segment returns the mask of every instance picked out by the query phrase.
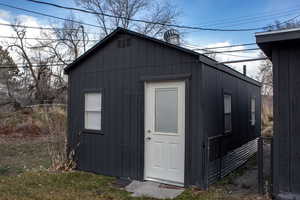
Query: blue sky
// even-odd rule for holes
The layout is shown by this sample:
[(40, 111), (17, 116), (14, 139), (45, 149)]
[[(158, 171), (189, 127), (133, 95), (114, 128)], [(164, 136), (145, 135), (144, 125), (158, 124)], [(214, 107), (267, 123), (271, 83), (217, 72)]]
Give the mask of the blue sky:
[[(232, 29), (247, 28), (264, 27), (271, 24), (276, 20), (284, 21), (300, 14), (300, 1), (294, 0), (169, 0), (177, 6), (181, 13), (177, 24), (193, 26), (199, 26), (209, 28), (215, 28)], [(190, 44), (199, 47), (210, 47), (236, 44), (251, 43), (255, 42), (255, 31), (239, 32), (223, 32), (201, 31), (196, 31), (186, 30), (183, 39)], [(70, 11), (49, 6), (32, 3), (25, 0), (0, 0), (0, 3), (4, 3), (44, 13), (61, 17), (65, 17), (69, 15)], [(54, 23), (53, 19), (25, 12), (7, 8), (0, 5), (0, 18), (3, 10), (9, 12), (10, 17), (21, 15), (29, 15), (34, 17), (38, 24), (45, 24)], [(243, 58), (255, 58), (259, 56), (259, 51), (254, 52), (249, 52), (231, 53), (235, 55), (233, 56), (218, 54), (216, 60), (221, 61), (235, 60)], [(94, 18), (87, 14), (78, 13), (74, 13), (79, 19), (87, 23), (97, 24)], [(73, 0), (42, 0), (49, 2), (68, 6), (77, 7)], [(246, 63), (249, 69), (250, 73), (254, 78), (257, 73), (259, 62)], [(231, 65), (241, 72), (242, 67), (245, 63)], [(168, 1), (166, 0), (157, 0), (160, 1)], [(7, 27), (1, 27), (1, 29)]]
[[(223, 27), (229, 23), (229, 21), (239, 23), (235, 26), (229, 26), (224, 28), (238, 28), (259, 27), (267, 25), (278, 19), (279, 20), (286, 20), (300, 13), (300, 3), (295, 0), (225, 0), (172, 0), (172, 2), (176, 4), (181, 11), (181, 15), (178, 23), (186, 25), (210, 27)], [(254, 31), (246, 32), (230, 32), (188, 31), (185, 37), (187, 40), (197, 44), (206, 45), (213, 43), (228, 41), (231, 43), (243, 43), (254, 42)], [(69, 14), (71, 12), (65, 10), (43, 5), (31, 3), (24, 0), (0, 0), (0, 2), (50, 14), (63, 17)], [(48, 23), (49, 19), (21, 11), (10, 9), (0, 6), (0, 9), (4, 10), (8, 10), (13, 14), (21, 14), (32, 15), (36, 17), (44, 23)], [(46, 0), (49, 2), (57, 3), (69, 6), (76, 6), (73, 0), (66, 0), (62, 1), (56, 0)], [(96, 22), (86, 15), (81, 17), (85, 21), (93, 23)], [(214, 26), (213, 24), (216, 20), (219, 24)], [(255, 18), (255, 17), (265, 16), (265, 18)], [(244, 21), (247, 16), (248, 21)], [(252, 16), (254, 19), (250, 21)]]

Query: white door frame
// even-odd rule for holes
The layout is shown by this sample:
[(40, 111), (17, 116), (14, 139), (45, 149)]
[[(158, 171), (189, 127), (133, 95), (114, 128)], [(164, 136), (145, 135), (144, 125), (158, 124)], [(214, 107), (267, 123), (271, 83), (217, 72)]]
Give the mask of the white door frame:
[[(179, 80), (175, 81), (169, 81), (149, 82), (145, 82), (145, 86), (144, 90), (145, 94), (144, 104), (145, 102), (144, 123), (144, 145), (144, 180), (148, 180), (153, 181), (180, 186), (184, 186), (185, 172), (185, 124), (185, 111), (186, 105), (185, 99), (186, 91), (186, 84), (184, 80)], [(172, 171), (170, 174), (169, 178), (162, 177), (158, 176), (154, 177), (149, 176), (151, 168), (150, 165), (151, 161), (149, 161), (150, 156), (151, 144), (147, 138), (160, 134), (168, 140), (168, 138), (177, 138), (180, 144), (176, 151), (177, 155), (175, 160), (178, 158), (180, 162), (177, 160), (175, 165), (180, 169), (176, 175), (172, 176)], [(165, 133), (155, 132), (154, 123), (154, 112), (155, 99), (154, 90), (157, 88), (168, 88), (172, 88), (174, 87), (178, 89), (178, 128), (177, 133)], [(153, 149), (153, 143), (152, 146)]]

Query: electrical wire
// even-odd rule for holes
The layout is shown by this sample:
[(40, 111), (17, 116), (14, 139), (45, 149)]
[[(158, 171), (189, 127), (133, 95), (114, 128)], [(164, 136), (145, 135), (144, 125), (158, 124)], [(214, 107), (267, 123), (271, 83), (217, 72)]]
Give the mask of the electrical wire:
[[(9, 7), (10, 8), (20, 10), (31, 13), (39, 15), (48, 17), (61, 20), (68, 21), (84, 25), (98, 28), (103, 28), (103, 27), (98, 25), (87, 23), (85, 23), (83, 22), (70, 19), (68, 19), (64, 18), (51, 15), (42, 13), (40, 12), (30, 10), (14, 6), (2, 3), (0, 3), (1, 6)], [(114, 30), (109, 28), (108, 28), (110, 30)]]
[(282, 17), (294, 15), (299, 13), (299, 7), (295, 8), (295, 7), (293, 8), (283, 12), (279, 12), (272, 14), (268, 14), (257, 16), (256, 15), (245, 18), (237, 17), (239, 18), (232, 18), (232, 20), (218, 21), (220, 22), (212, 23), (205, 23), (201, 25), (211, 26), (224, 25), (218, 28), (220, 28), (233, 26), (237, 24), (247, 24), (255, 22), (265, 20), (263, 21), (270, 19), (274, 19), (274, 17), (279, 18), (277, 17)]
[[(52, 3), (35, 0), (27, 0), (27, 1), (35, 3), (47, 5), (52, 6), (59, 8), (75, 11), (84, 12), (84, 13), (100, 15), (108, 17), (117, 19), (121, 19), (131, 21), (157, 25), (172, 27), (179, 28), (196, 30), (209, 31), (222, 31), (231, 32), (248, 31), (252, 31), (263, 30), (269, 28), (270, 26), (252, 28), (236, 29), (225, 29), (213, 28), (209, 28), (197, 26), (189, 26), (173, 24), (157, 22), (149, 21), (147, 20), (130, 18), (122, 16), (116, 16), (111, 14), (107, 14), (107, 13), (91, 11), (83, 9), (70, 7), (60, 5)], [(298, 15), (283, 22), (282, 23), (284, 24), (289, 22), (299, 17), (300, 17), (300, 15)]]
[(260, 48), (251, 48), (247, 49), (242, 49), (236, 50), (222, 51), (213, 51), (205, 53), (202, 54), (212, 54), (225, 53), (238, 52), (249, 51), (260, 50)]
[(293, 10), (298, 9), (300, 5), (295, 5), (295, 6), (282, 9), (272, 11), (268, 12), (263, 12), (253, 13), (252, 15), (248, 15), (240, 16), (232, 18), (232, 17), (220, 19), (210, 20), (209, 21), (205, 20), (203, 23), (200, 21), (198, 22), (203, 24), (204, 25), (215, 25), (227, 23), (234, 22), (256, 18), (262, 17), (279, 14), (289, 12), (295, 11)]
[[(22, 68), (29, 68), (28, 65), (24, 64), (0, 64), (0, 70), (2, 69), (13, 68), (11, 69)], [(34, 63), (36, 64), (32, 64), (32, 67), (36, 67), (38, 68), (43, 67), (47, 67), (62, 66), (66, 66), (66, 64), (61, 63), (45, 64), (40, 64)]]
[[(246, 21), (237, 23), (233, 23), (222, 26), (219, 28), (229, 28), (236, 27), (242, 25), (253, 23), (258, 22), (263, 22), (268, 19), (263, 18), (261, 19), (251, 20), (247, 22)], [(283, 17), (287, 17), (295, 15), (295, 13), (289, 13), (287, 14), (283, 14), (278, 16), (278, 17), (283, 18)], [(296, 13), (299, 13), (299, 9), (298, 12)], [(272, 19), (274, 18), (269, 18)]]
[(219, 62), (219, 64), (230, 64), (235, 63), (248, 62), (259, 61), (263, 60), (267, 60), (269, 58), (265, 57), (262, 57), (260, 58), (247, 59), (241, 60), (235, 60), (231, 61)]
[[(52, 28), (48, 27), (34, 26), (28, 26), (26, 25), (14, 24), (0, 23), (0, 26), (18, 27), (23, 28), (33, 29), (48, 30), (59, 30), (74, 31), (79, 29), (75, 29), (61, 28), (55, 28), (57, 27)], [(99, 33), (92, 32), (88, 32), (88, 30), (86, 33), (95, 35), (99, 35)]]
[[(26, 28), (35, 29), (48, 30), (52, 30), (55, 28), (41, 27), (32, 26), (22, 25), (12, 24), (0, 23), (1, 26), (6, 26), (15, 27)], [(77, 30), (75, 29), (70, 29), (60, 28), (56, 28), (54, 29), (63, 30)]]
[(212, 47), (206, 48), (194, 48), (191, 50), (208, 50), (213, 49), (228, 48), (236, 47), (249, 46), (256, 45), (256, 43), (246, 43), (242, 44), (238, 44), (223, 46)]
[[(41, 38), (29, 37), (25, 37), (21, 39), (34, 40), (38, 40), (53, 41), (63, 41), (61, 40), (65, 41), (69, 40), (72, 41), (69, 39), (62, 39), (46, 38)], [(0, 36), (0, 38), (7, 39), (19, 39), (18, 37), (12, 36)], [(85, 39), (84, 41), (99, 41), (101, 40), (91, 39)], [(75, 40), (71, 40), (74, 41), (83, 41), (82, 39), (73, 39)]]

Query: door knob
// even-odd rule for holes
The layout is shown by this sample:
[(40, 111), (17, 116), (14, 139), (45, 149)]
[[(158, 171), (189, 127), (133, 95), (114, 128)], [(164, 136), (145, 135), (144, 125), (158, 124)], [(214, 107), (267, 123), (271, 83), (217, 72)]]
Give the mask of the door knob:
[(150, 128), (149, 130), (147, 130), (148, 133), (152, 133), (151, 132)]
[(148, 140), (151, 140), (151, 137), (147, 137), (144, 139)]

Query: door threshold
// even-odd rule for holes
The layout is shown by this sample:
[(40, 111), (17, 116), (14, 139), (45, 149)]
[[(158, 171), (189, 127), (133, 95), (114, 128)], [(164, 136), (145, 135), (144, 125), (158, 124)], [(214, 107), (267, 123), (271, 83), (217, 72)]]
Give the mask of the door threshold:
[(174, 181), (167, 180), (155, 178), (146, 177), (148, 178), (145, 178), (145, 181), (150, 181), (164, 184), (168, 185), (172, 185), (180, 187), (184, 187), (184, 183), (182, 183)]

